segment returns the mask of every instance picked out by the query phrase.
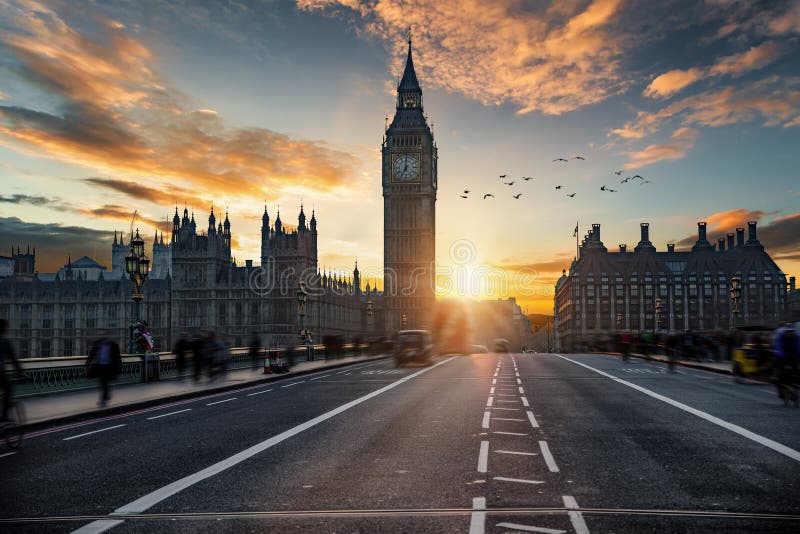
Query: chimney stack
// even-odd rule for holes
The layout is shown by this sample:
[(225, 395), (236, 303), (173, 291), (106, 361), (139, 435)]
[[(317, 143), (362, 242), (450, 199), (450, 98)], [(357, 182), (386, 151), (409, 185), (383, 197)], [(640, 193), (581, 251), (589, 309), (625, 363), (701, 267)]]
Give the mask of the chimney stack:
[(619, 252), (623, 254), (625, 254), (627, 249), (627, 245), (625, 244), (620, 244), (619, 247)]
[(725, 239), (723, 238), (719, 238), (718, 241), (718, 251), (720, 252), (724, 252), (725, 250)]
[(648, 242), (649, 240), (649, 223), (641, 223), (640, 226), (640, 230), (641, 234), (640, 241), (644, 242)]
[(731, 251), (734, 247), (734, 234), (732, 233), (727, 233), (727, 249)]
[(757, 235), (757, 229), (756, 231), (757, 221), (748, 221), (748, 244), (758, 244)]
[(698, 222), (698, 241), (705, 241), (707, 240), (706, 229), (707, 223), (705, 222)]
[(592, 235), (594, 240), (599, 241), (601, 240), (600, 235), (600, 224), (596, 223), (592, 224)]
[(791, 276), (789, 279), (789, 290), (791, 291), (795, 291), (796, 287), (796, 278), (795, 276)]
[(674, 253), (675, 251), (675, 245), (674, 243), (671, 243), (667, 244), (667, 251), (670, 253)]
[(740, 248), (744, 246), (744, 228), (738, 227), (740, 228), (736, 228), (737, 244), (737, 248)]

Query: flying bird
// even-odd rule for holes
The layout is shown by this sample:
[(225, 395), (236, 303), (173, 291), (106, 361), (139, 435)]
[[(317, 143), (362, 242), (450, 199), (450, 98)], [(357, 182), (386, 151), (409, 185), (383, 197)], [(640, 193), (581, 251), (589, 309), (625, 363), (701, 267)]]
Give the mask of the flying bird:
[(607, 190), (605, 185), (604, 185), (603, 186), (602, 185), (600, 189), (601, 191), (605, 191)]
[(607, 189), (608, 192), (613, 193), (617, 192), (617, 190), (611, 189)]
[(518, 199), (522, 196), (522, 193), (518, 193), (520, 194), (513, 195), (512, 194), (513, 198)]
[(570, 194), (565, 195), (571, 198), (574, 198), (576, 194), (577, 193), (574, 193)]
[(644, 180), (639, 184), (641, 185), (648, 184), (646, 183), (651, 183), (651, 181), (649, 180)]
[(567, 162), (569, 161), (563, 158), (557, 158), (551, 161), (556, 162)]
[(621, 184), (628, 183), (630, 181), (631, 177), (627, 177), (620, 181)]
[(466, 195), (460, 195), (461, 198), (466, 199), (469, 197)]
[(510, 181), (512, 182), (505, 182), (504, 181), (505, 185), (512, 186), (515, 184), (515, 181)]
[(528, 181), (534, 178), (532, 177), (523, 177), (522, 176), (523, 180)]
[(494, 195), (492, 194), (484, 194), (483, 197), (483, 199), (487, 199), (485, 198), (490, 197), (494, 198)]
[(503, 179), (507, 178), (507, 175), (505, 174), (501, 175), (499, 175), (499, 178)]
[(619, 176), (625, 171), (621, 170), (618, 170), (613, 173), (618, 176)]
[(464, 194), (468, 194), (472, 191), (468, 190), (464, 190), (463, 192)]
[(635, 175), (630, 178), (635, 179), (636, 179), (636, 178), (644, 180), (643, 179), (645, 178), (643, 177), (642, 176), (637, 174), (638, 175)]
[(573, 156), (572, 159), (585, 160), (585, 158), (581, 156)]
[(559, 185), (554, 187), (556, 188), (554, 189), (559, 190), (563, 188), (561, 187), (563, 186)]

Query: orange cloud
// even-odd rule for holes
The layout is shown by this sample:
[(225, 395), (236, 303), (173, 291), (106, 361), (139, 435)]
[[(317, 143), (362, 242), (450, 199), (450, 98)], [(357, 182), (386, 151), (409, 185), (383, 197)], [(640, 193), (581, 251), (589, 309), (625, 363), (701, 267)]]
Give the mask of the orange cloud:
[(693, 68), (686, 70), (676, 69), (667, 72), (658, 76), (648, 85), (643, 94), (648, 97), (655, 98), (664, 98), (676, 93), (701, 78), (703, 74), (701, 69), (697, 68)]
[(94, 28), (100, 30), (99, 37), (91, 38), (66, 24), (54, 10), (34, 3), (20, 8), (5, 6), (19, 30), (4, 32), (0, 41), (13, 55), (17, 63), (15, 71), (25, 81), (48, 93), (59, 103), (55, 112), (38, 111), (10, 104), (0, 105), (0, 143), (35, 156), (44, 156), (114, 174), (144, 177), (163, 188), (189, 188), (207, 191), (209, 195), (257, 195), (261, 198), (275, 199), (286, 187), (329, 190), (350, 185), (360, 162), (354, 155), (329, 147), (325, 142), (300, 139), (264, 128), (233, 128), (212, 110), (196, 108), (189, 97), (171, 87), (157, 74), (153, 53), (143, 44), (127, 35), (123, 26), (113, 21), (102, 21)]
[(684, 127), (677, 130), (672, 134), (673, 143), (653, 144), (649, 145), (640, 151), (627, 153), (629, 160), (624, 166), (628, 169), (634, 169), (643, 167), (663, 160), (672, 159), (682, 159), (686, 154), (694, 145), (697, 135), (697, 131), (693, 129)]
[[(437, 0), (408, 0), (401, 2), (375, 2), (363, 0), (297, 0), (297, 5), (304, 10), (320, 10), (341, 15), (355, 14), (363, 31), (373, 36), (386, 37), (400, 49), (408, 26), (419, 30), (415, 35), (415, 51), (426, 82), (450, 91), (457, 91), (486, 105), (497, 105), (508, 102), (518, 105), (518, 113), (537, 111), (556, 115), (598, 102), (623, 90), (626, 82), (621, 79), (618, 62), (623, 52), (623, 38), (608, 28), (618, 14), (622, 0), (594, 0), (587, 5), (574, 2), (557, 2), (544, 12), (529, 10), (516, 0), (441, 2)], [(402, 60), (398, 54), (395, 69), (400, 72)]]
[(783, 52), (783, 48), (778, 42), (768, 42), (759, 46), (753, 47), (743, 53), (727, 56), (723, 58), (710, 68), (709, 73), (713, 75), (720, 75), (729, 74), (735, 76), (739, 76), (750, 71), (762, 68), (778, 58)]

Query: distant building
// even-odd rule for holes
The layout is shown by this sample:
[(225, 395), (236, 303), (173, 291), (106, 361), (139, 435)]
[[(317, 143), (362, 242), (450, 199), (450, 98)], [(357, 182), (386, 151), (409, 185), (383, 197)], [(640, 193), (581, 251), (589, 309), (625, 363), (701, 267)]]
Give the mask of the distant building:
[(511, 350), (515, 352), (520, 352), (532, 344), (533, 336), (528, 318), (517, 303), (514, 297), (506, 299), (484, 300), (471, 303), (470, 307), (472, 319), (471, 324), (471, 339), (473, 343), (484, 345), (491, 351), (494, 339), (505, 339), (509, 341)]
[[(169, 350), (182, 332), (193, 334), (202, 330), (211, 330), (232, 338), (236, 346), (244, 346), (257, 334), (264, 346), (298, 343), (301, 323), (298, 296), (302, 281), (307, 299), (301, 325), (312, 331), (315, 342), (327, 335), (340, 335), (350, 341), (382, 331), (382, 294), (367, 285), (364, 290), (357, 265), (351, 274), (319, 272), (317, 257), (317, 220), (313, 211), (309, 223), (301, 206), (296, 229), (284, 226), (278, 213), (273, 226), (265, 209), (262, 219), (261, 267), (248, 260), (241, 267), (231, 257), (232, 232), (229, 217), (218, 225), (212, 208), (207, 232), (198, 232), (194, 217), (185, 210), (181, 219), (176, 208), (171, 239), (165, 243), (163, 234), (154, 239), (150, 276), (143, 286), (143, 318), (148, 321), (158, 350)], [(0, 317), (10, 319), (9, 336), (22, 357), (68, 356), (86, 354), (99, 328), (109, 329), (123, 347), (127, 347), (128, 327), (133, 317), (132, 284), (124, 270), (125, 257), (131, 250), (115, 232), (112, 248), (112, 268), (109, 273), (106, 267), (87, 257), (69, 262), (55, 274), (38, 274), (35, 269), (35, 251), (22, 253), (20, 249), (12, 253), (12, 274), (0, 280)], [(373, 314), (367, 316), (368, 302)]]
[[(787, 279), (758, 240), (756, 222), (749, 222), (747, 241), (744, 228), (737, 228), (737, 235), (729, 234), (714, 246), (707, 239), (705, 222), (698, 224), (698, 239), (690, 251), (676, 251), (671, 243), (665, 252), (658, 252), (649, 239), (649, 224), (641, 223), (641, 239), (632, 252), (623, 243), (617, 252), (609, 252), (601, 240), (600, 225), (595, 223), (579, 248), (579, 256), (556, 283), (554, 308), (556, 336), (556, 350), (576, 350), (604, 340), (611, 334), (622, 331), (641, 332), (658, 330), (672, 332), (694, 331), (708, 333), (729, 331), (734, 323), (729, 293), (730, 281), (735, 274), (742, 279), (741, 313), (736, 324), (774, 327), (784, 317), (787, 299)], [(656, 307), (657, 298), (663, 302), (663, 316), (657, 326)]]
[(789, 278), (789, 290), (786, 299), (786, 306), (787, 320), (794, 322), (800, 321), (800, 290), (796, 286), (796, 278), (793, 276)]

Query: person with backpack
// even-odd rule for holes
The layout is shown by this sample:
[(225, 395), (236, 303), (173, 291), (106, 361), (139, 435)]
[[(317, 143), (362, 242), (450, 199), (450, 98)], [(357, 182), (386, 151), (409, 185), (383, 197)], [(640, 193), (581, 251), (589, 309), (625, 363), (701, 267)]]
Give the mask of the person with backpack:
[(88, 376), (97, 378), (99, 382), (100, 394), (100, 398), (98, 402), (98, 407), (105, 407), (108, 403), (111, 397), (110, 392), (110, 382), (116, 378), (121, 369), (122, 360), (119, 345), (109, 337), (107, 330), (101, 330), (98, 337), (93, 343), (87, 360)]

